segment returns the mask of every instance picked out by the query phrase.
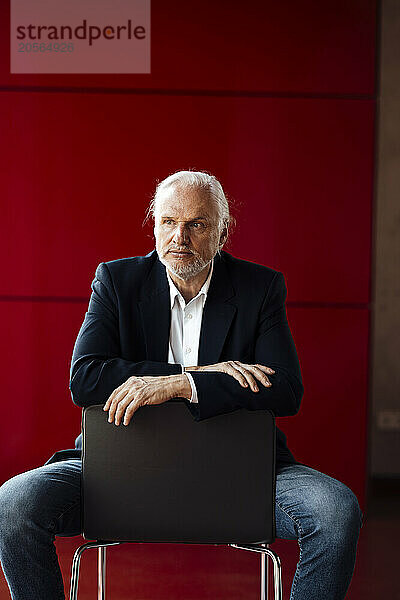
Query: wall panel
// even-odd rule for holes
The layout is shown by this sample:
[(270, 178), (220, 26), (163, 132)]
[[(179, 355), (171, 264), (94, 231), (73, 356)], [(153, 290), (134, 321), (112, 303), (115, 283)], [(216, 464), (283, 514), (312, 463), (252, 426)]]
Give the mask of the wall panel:
[(369, 313), (367, 309), (333, 308), (303, 308), (289, 307), (288, 316), (301, 364), (305, 393), (299, 413), (294, 417), (277, 419), (278, 424), (288, 436), (288, 443), (297, 460), (324, 472), (346, 483), (356, 494), (362, 503), (365, 499), (367, 410)]
[(43, 464), (56, 450), (74, 447), (74, 439), (80, 430), (81, 410), (72, 403), (68, 387), (69, 377), (69, 368), (73, 345), (86, 309), (85, 303), (57, 302), (1, 302), (0, 335), (6, 352), (2, 362), (7, 366), (2, 371), (2, 394), (3, 416), (0, 422), (0, 452), (2, 457), (0, 473), (0, 482), (17, 473)]
[(0, 105), (5, 118), (2, 124), (4, 151), (1, 167), (5, 181), (6, 214), (1, 223), (0, 251), (10, 257), (0, 284), (0, 294), (86, 297), (95, 268), (99, 261), (149, 252), (152, 247), (152, 227), (142, 229), (142, 220), (157, 180), (178, 169), (191, 167), (209, 170), (221, 178), (228, 193), (238, 204), (238, 226), (232, 240), (231, 250), (243, 257), (282, 270), (291, 286), (291, 301), (366, 303), (369, 296), (370, 243), (373, 149), (373, 102), (360, 101), (224, 98), (206, 97), (164, 98), (149, 96), (7, 93), (0, 96)]

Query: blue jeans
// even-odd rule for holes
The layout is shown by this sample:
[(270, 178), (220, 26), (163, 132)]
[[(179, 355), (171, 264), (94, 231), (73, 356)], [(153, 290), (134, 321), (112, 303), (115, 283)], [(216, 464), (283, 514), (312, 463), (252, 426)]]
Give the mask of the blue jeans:
[[(55, 535), (69, 536), (80, 534), (80, 486), (81, 464), (80, 460), (66, 460), (23, 473), (7, 481), (0, 489), (0, 558), (13, 600), (64, 600), (64, 588), (54, 543)], [(342, 483), (307, 466), (295, 464), (278, 468), (276, 487), (276, 525), (277, 537), (287, 539), (299, 539), (300, 556), (291, 591), (291, 600), (339, 600), (344, 598), (352, 576), (361, 521), (361, 514), (357, 500), (352, 491)]]

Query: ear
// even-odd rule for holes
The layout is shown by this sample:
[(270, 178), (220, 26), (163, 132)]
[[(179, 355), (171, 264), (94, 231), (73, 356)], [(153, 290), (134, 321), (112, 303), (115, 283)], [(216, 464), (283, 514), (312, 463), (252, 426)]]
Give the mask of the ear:
[(221, 249), (222, 248), (226, 241), (228, 236), (228, 228), (226, 227), (224, 227), (220, 235), (219, 241), (219, 245)]

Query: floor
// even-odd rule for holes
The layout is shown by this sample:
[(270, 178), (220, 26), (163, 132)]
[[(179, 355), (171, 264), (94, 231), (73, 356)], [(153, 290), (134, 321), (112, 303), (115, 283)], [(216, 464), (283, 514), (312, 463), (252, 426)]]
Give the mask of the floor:
[[(141, 600), (247, 600), (259, 598), (259, 558), (254, 554), (225, 547), (179, 545), (127, 544), (108, 549), (107, 586), (110, 600), (134, 599)], [(398, 567), (398, 547), (400, 536), (400, 481), (378, 482), (373, 484), (365, 522), (359, 541), (357, 563), (351, 586), (346, 598), (350, 600), (400, 599), (400, 587), (396, 571)], [(79, 595), (79, 600), (96, 599), (96, 550), (88, 550), (82, 561)], [(284, 599), (289, 600), (291, 579), (295, 569), (297, 558), (297, 543), (279, 541), (272, 546), (282, 558)], [(56, 541), (67, 590), (69, 590), (70, 567), (74, 549), (84, 541), (79, 538), (63, 538)], [(1, 573), (0, 584), (0, 600), (9, 600), (10, 596), (4, 579)]]

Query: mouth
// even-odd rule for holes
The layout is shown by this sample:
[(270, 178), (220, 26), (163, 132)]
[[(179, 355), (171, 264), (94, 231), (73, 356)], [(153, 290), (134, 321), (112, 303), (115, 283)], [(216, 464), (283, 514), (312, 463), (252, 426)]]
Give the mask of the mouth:
[(184, 258), (192, 255), (192, 253), (191, 251), (177, 250), (170, 250), (169, 249), (168, 254), (170, 254), (174, 257), (179, 258)]

